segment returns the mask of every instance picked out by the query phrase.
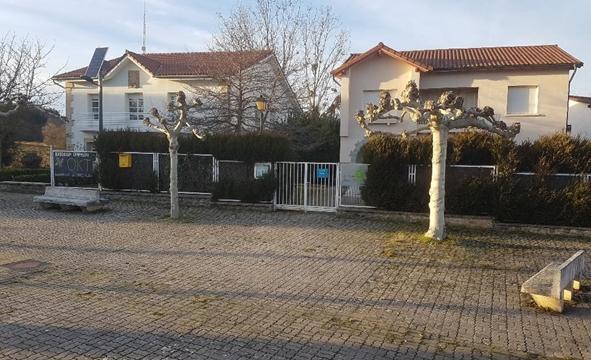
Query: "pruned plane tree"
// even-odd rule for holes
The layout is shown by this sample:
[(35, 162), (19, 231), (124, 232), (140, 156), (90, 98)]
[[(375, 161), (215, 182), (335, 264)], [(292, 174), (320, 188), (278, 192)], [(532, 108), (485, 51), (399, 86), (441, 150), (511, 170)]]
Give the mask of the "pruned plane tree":
[(197, 138), (202, 139), (205, 135), (193, 124), (189, 123), (188, 118), (189, 110), (198, 108), (202, 105), (200, 99), (195, 99), (190, 106), (187, 102), (185, 92), (179, 91), (175, 102), (168, 103), (168, 116), (163, 115), (155, 108), (150, 109), (150, 114), (153, 119), (147, 116), (144, 120), (144, 124), (165, 134), (169, 143), (170, 167), (170, 184), (169, 188), (170, 196), (170, 214), (171, 218), (176, 219), (180, 216), (179, 202), (178, 197), (178, 159), (179, 139), (180, 135), (188, 130)]
[[(475, 128), (494, 133), (507, 138), (513, 138), (520, 132), (520, 124), (518, 123), (508, 126), (502, 121), (495, 119), (494, 110), (490, 107), (464, 109), (463, 98), (450, 91), (443, 92), (437, 100), (422, 100), (417, 86), (414, 81), (409, 81), (400, 98), (392, 98), (388, 92), (381, 93), (378, 105), (368, 104), (365, 112), (359, 111), (355, 116), (356, 120), (365, 131), (366, 137), (374, 133), (368, 125), (381, 117), (395, 118), (402, 121), (407, 117), (417, 124), (417, 128), (410, 132), (403, 132), (402, 137), (428, 130), (431, 134), (433, 147), (432, 158), (432, 174), (429, 193), (430, 198), (429, 205), (430, 212), (429, 221), (429, 228), (425, 236), (437, 240), (443, 240), (446, 236), (444, 212), (445, 212), (445, 177), (447, 146), (450, 130), (458, 129)], [(395, 109), (401, 114), (398, 116), (386, 115)]]

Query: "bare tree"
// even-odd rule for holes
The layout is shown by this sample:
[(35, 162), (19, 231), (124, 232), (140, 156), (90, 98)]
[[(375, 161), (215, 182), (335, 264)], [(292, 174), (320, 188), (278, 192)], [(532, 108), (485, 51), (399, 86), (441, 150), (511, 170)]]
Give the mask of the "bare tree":
[[(54, 110), (45, 107), (53, 102), (59, 96), (57, 92), (50, 91), (50, 77), (43, 74), (43, 70), (47, 64), (47, 60), (52, 50), (39, 41), (35, 41), (28, 38), (20, 39), (13, 34), (6, 34), (0, 38), (0, 159), (2, 158), (2, 151), (8, 147), (6, 143), (10, 138), (10, 130), (15, 125), (10, 123), (9, 118), (14, 117), (23, 107), (33, 107), (37, 110), (56, 113)], [(3, 162), (0, 160), (0, 168)]]
[[(290, 111), (300, 107), (293, 101), (293, 94), (272, 53), (268, 52), (260, 52), (265, 58), (253, 64), (252, 58), (258, 53), (246, 52), (237, 52), (228, 55), (226, 60), (218, 64), (212, 75), (215, 85), (195, 86), (193, 90), (196, 97), (202, 100), (203, 105), (198, 114), (191, 114), (191, 123), (198, 122), (203, 129), (210, 133), (221, 132), (230, 132), (239, 133), (264, 129), (270, 127), (270, 123), (286, 118)], [(259, 96), (263, 96), (267, 103), (267, 111), (262, 114), (256, 109), (256, 101)]]
[(302, 0), (259, 0), (251, 6), (240, 3), (228, 17), (220, 16), (221, 24), (219, 33), (213, 37), (211, 50), (238, 51), (268, 49), (274, 51), (280, 66), (303, 106), (305, 110), (323, 110), (332, 103), (331, 94), (336, 95), (336, 85), (331, 82), (330, 70), (336, 67), (344, 57), (349, 43), (349, 36), (340, 26), (339, 22), (330, 7), (317, 7), (305, 6)]
[[(425, 236), (438, 240), (442, 240), (446, 237), (444, 213), (445, 209), (445, 175), (448, 137), (449, 131), (454, 129), (475, 128), (491, 132), (509, 138), (513, 138), (520, 132), (520, 124), (516, 123), (509, 127), (503, 122), (494, 118), (494, 111), (491, 107), (464, 109), (463, 104), (463, 98), (455, 95), (452, 91), (443, 92), (437, 101), (428, 100), (421, 101), (418, 88), (414, 81), (410, 81), (401, 95), (401, 99), (392, 99), (387, 92), (381, 93), (378, 105), (368, 104), (365, 112), (359, 111), (356, 115), (356, 119), (368, 137), (373, 133), (366, 123), (372, 122), (393, 110), (403, 111), (400, 116), (391, 116), (402, 120), (407, 113), (411, 120), (421, 126), (411, 132), (413, 133), (428, 130), (432, 133), (433, 150), (432, 159), (432, 175), (429, 193), (430, 197), (429, 207), (430, 209), (429, 228)], [(401, 135), (406, 136), (407, 132)]]
[(180, 213), (178, 194), (178, 159), (179, 137), (184, 130), (190, 130), (198, 138), (204, 137), (195, 126), (188, 123), (188, 114), (190, 110), (201, 106), (201, 102), (196, 99), (193, 104), (188, 105), (186, 101), (186, 96), (183, 91), (179, 91), (176, 100), (176, 104), (171, 102), (168, 107), (169, 117), (161, 115), (157, 108), (150, 109), (150, 115), (155, 119), (154, 123), (148, 116), (144, 120), (144, 124), (165, 134), (169, 143), (170, 165), (170, 184), (169, 188), (170, 196), (170, 217), (173, 219), (179, 219)]
[(26, 38), (21, 40), (13, 34), (6, 34), (0, 40), (0, 118), (5, 118), (16, 113), (22, 106), (31, 105), (41, 108), (53, 102), (59, 96), (57, 92), (50, 91), (51, 76), (42, 72), (47, 67), (47, 60), (53, 49), (40, 42)]

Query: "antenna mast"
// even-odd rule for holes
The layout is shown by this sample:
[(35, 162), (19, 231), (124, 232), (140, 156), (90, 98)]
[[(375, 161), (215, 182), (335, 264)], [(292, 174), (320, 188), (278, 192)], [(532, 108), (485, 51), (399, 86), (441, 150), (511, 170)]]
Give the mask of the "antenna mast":
[(144, 0), (143, 5), (143, 36), (142, 49), (142, 53), (145, 54), (146, 52), (146, 1)]

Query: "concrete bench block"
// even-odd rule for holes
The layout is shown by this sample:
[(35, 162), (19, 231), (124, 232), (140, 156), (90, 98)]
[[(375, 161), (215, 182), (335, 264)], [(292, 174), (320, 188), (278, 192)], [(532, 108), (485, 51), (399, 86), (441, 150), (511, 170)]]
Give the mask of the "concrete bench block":
[(46, 187), (44, 195), (34, 197), (33, 201), (40, 204), (42, 208), (47, 208), (58, 207), (63, 210), (80, 209), (86, 212), (94, 212), (102, 209), (107, 200), (100, 198), (100, 194), (99, 190), (64, 187)]
[(538, 306), (545, 309), (558, 312), (562, 312), (564, 307), (564, 301), (571, 301), (573, 291), (580, 289), (580, 281), (584, 268), (584, 251), (580, 250), (561, 264), (553, 263), (549, 264), (522, 284), (521, 292), (530, 294)]

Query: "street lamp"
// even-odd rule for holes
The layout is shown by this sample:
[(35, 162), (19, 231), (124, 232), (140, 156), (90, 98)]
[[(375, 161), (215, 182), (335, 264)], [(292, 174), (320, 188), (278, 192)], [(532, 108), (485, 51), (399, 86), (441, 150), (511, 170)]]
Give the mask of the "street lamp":
[(260, 95), (256, 100), (256, 107), (259, 112), (260, 112), (260, 127), (259, 132), (261, 133), (263, 132), (263, 128), (264, 114), (266, 112), (267, 108), (267, 100), (262, 96), (264, 95)]
[(102, 76), (101, 71), (99, 71), (98, 76), (98, 83), (94, 82), (94, 80), (89, 76), (84, 75), (80, 78), (94, 85), (99, 87), (99, 128), (98, 130), (100, 134), (103, 130), (103, 80)]

